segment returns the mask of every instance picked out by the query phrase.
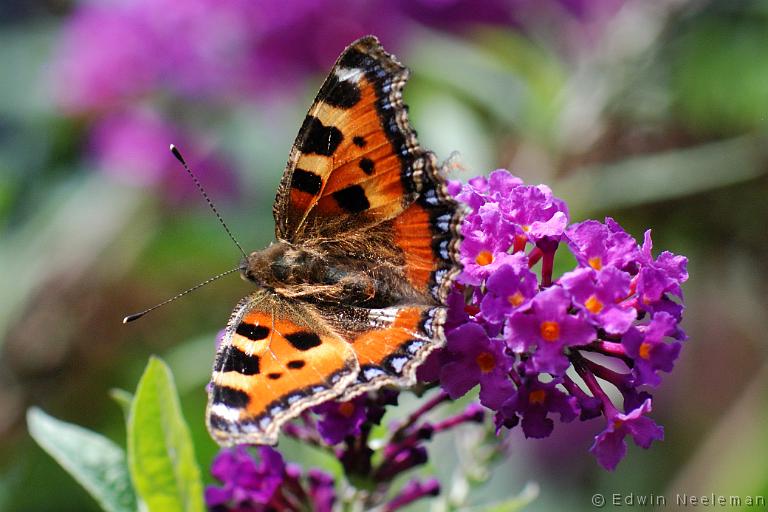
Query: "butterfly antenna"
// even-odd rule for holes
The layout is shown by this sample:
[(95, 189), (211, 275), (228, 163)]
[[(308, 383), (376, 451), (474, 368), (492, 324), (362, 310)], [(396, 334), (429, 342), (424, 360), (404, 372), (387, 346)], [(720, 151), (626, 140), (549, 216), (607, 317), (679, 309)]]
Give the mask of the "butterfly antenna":
[(171, 143), (170, 148), (172, 153), (182, 165), (195, 184), (197, 188), (206, 201), (213, 212), (216, 216), (228, 235), (238, 248), (244, 257), (247, 258), (247, 255), (222, 218), (214, 204), (202, 186), (200, 182), (187, 163), (176, 146)]
[(240, 266), (237, 267), (214, 276), (180, 293), (160, 303), (141, 312), (129, 315), (124, 317), (122, 322), (125, 324), (136, 320), (142, 317), (148, 313), (158, 308), (176, 300), (185, 295), (225, 276), (237, 271), (242, 270)]

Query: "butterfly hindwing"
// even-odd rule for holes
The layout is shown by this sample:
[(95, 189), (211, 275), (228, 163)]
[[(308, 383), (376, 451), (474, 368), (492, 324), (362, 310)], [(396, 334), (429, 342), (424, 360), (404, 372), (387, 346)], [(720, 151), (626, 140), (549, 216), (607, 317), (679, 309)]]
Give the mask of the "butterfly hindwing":
[(458, 249), (461, 239), (460, 228), (464, 213), (463, 207), (448, 194), (445, 179), (434, 162), (434, 155), (428, 153), (422, 188), (417, 200), (412, 203), (399, 215), (391, 221), (393, 234), (392, 240), (404, 257), (405, 277), (412, 287), (422, 293), (428, 294), (440, 303), (444, 303), (454, 281), (461, 269)]
[(444, 345), (443, 325), (446, 312), (444, 307), (419, 305), (402, 305), (393, 307), (372, 309), (349, 307), (343, 307), (329, 314), (330, 321), (343, 324), (346, 319), (358, 319), (354, 324), (343, 327), (356, 355), (360, 369), (356, 380), (346, 388), (340, 399), (347, 400), (364, 392), (385, 386), (404, 387), (414, 385), (416, 378), (416, 369), (432, 351)]
[(356, 356), (348, 343), (326, 328), (324, 323), (310, 307), (299, 302), (280, 298), (268, 292), (260, 291), (245, 298), (236, 309), (226, 330), (217, 353), (209, 395), (208, 416), (208, 427), (214, 438), (222, 444), (276, 444), (280, 424), (307, 408), (339, 395), (355, 378), (358, 372)]

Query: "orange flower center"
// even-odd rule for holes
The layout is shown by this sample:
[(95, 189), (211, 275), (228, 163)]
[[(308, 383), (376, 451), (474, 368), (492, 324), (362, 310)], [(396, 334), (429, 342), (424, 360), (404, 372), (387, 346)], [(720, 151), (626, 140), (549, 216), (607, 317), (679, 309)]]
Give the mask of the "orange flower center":
[(589, 266), (596, 270), (601, 270), (602, 266), (603, 266), (601, 258), (599, 256), (595, 256), (588, 259), (588, 262)]
[(546, 397), (546, 391), (543, 389), (537, 389), (529, 393), (529, 404), (543, 404)]
[(646, 342), (644, 342), (640, 345), (639, 350), (639, 356), (643, 359), (648, 360), (650, 357), (650, 351), (652, 347), (650, 343)]
[(530, 231), (531, 227), (530, 225), (522, 225), (522, 230), (527, 233), (528, 232)]
[(540, 328), (541, 337), (548, 342), (553, 342), (558, 340), (560, 336), (560, 327), (558, 322), (552, 321), (545, 321), (541, 323)]
[(594, 294), (587, 299), (585, 303), (586, 308), (593, 314), (597, 314), (601, 312), (604, 306), (604, 305)]
[(478, 265), (485, 266), (493, 262), (494, 260), (493, 254), (489, 251), (483, 249), (477, 256), (475, 260)]
[(496, 361), (494, 355), (488, 352), (482, 352), (476, 356), (476, 362), (482, 373), (487, 373), (491, 371), (496, 367)]
[(343, 416), (348, 418), (352, 416), (355, 410), (354, 404), (350, 401), (339, 404), (338, 409), (339, 413)]
[(517, 291), (517, 292), (513, 294), (508, 296), (508, 302), (512, 305), (516, 307), (523, 303), (524, 299), (524, 297), (520, 291)]

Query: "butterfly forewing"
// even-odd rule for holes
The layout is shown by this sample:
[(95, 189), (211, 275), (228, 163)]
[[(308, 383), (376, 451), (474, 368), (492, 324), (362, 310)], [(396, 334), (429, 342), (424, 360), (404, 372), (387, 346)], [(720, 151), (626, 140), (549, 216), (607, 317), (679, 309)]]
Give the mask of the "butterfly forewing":
[(402, 89), (408, 77), (408, 70), (382, 49), (375, 38), (368, 36), (350, 45), (340, 57), (322, 87), (303, 124), (292, 149), (284, 176), (278, 191), (274, 210), (277, 238), (293, 242), (316, 236), (324, 236), (342, 227), (348, 230), (357, 229), (395, 217), (415, 198), (424, 161), (424, 155), (408, 122), (406, 110), (402, 102)]

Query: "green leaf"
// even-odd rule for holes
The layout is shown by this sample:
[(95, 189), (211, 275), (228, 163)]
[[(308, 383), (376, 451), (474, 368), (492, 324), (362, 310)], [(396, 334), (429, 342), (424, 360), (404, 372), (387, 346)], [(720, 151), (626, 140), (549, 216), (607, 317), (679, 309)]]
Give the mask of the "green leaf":
[(131, 407), (133, 400), (133, 395), (129, 392), (125, 390), (118, 388), (114, 388), (109, 391), (110, 397), (119, 405), (124, 415), (126, 422), (129, 420)]
[(35, 441), (81, 484), (101, 506), (106, 512), (132, 512), (137, 509), (135, 496), (132, 489), (124, 450), (108, 439), (98, 434), (78, 426), (55, 419), (38, 408), (30, 408), (27, 413), (27, 420), (29, 432)]
[(200, 472), (194, 453), (190, 432), (181, 413), (179, 402), (171, 371), (163, 361), (152, 356), (138, 385), (131, 408), (128, 424), (128, 460), (130, 471), (138, 496), (149, 511), (171, 512), (176, 511), (203, 511), (203, 493)]

